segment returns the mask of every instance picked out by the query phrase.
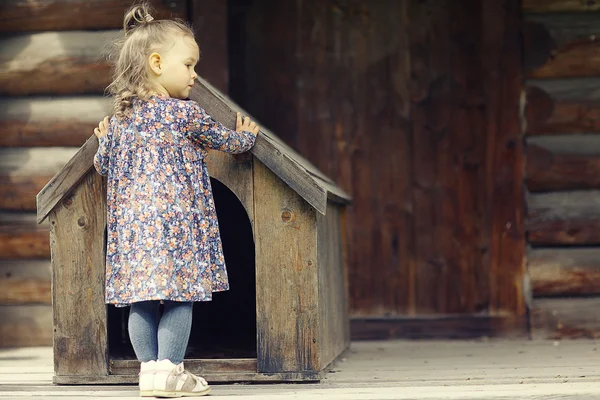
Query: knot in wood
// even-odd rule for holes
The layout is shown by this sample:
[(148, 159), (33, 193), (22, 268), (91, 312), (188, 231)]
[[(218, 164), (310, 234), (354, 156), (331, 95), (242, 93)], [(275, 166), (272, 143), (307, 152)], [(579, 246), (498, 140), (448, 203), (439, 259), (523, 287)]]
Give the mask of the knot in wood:
[(82, 216), (78, 219), (77, 223), (80, 227), (84, 227), (86, 224), (85, 218), (86, 217)]
[(295, 213), (289, 210), (283, 210), (281, 214), (281, 219), (284, 223), (293, 222), (295, 219)]

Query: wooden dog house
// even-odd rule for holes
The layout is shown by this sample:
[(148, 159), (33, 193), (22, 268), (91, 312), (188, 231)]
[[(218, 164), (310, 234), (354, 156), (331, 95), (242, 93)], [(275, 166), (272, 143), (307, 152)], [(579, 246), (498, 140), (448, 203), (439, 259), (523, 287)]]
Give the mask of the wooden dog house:
[[(331, 365), (349, 345), (344, 228), (344, 212), (350, 198), (333, 182), (271, 133), (263, 129), (250, 153), (234, 156), (212, 151), (208, 160), (231, 285), (231, 291), (215, 294), (214, 302), (196, 303), (192, 333), (186, 356), (186, 367), (212, 381), (313, 381), (321, 379)], [(106, 228), (105, 179), (95, 172), (92, 162), (99, 143), (93, 135), (37, 195), (38, 223), (49, 217), (52, 261), (52, 291), (54, 322), (54, 382), (60, 384), (137, 383), (138, 364), (128, 343), (125, 319), (127, 310), (104, 305), (105, 232)], [(234, 126), (237, 106), (200, 78), (191, 96), (215, 119), (228, 126)]]

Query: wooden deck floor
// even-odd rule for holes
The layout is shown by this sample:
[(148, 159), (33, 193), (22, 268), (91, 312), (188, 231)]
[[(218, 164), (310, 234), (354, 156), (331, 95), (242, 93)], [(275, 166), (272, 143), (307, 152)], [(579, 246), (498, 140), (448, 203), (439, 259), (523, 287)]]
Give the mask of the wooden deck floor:
[[(425, 342), (405, 341), (384, 342), (355, 342), (347, 355), (320, 384), (276, 384), (264, 385), (252, 384), (214, 385), (211, 397), (222, 399), (259, 399), (263, 400), (314, 399), (375, 399), (379, 400), (488, 399), (500, 400), (515, 399), (600, 399), (600, 344), (593, 341), (542, 342), (538, 341), (429, 341)], [(52, 386), (52, 350), (48, 348), (0, 350), (0, 399), (18, 399), (43, 397), (47, 399), (75, 399), (134, 398), (139, 396), (135, 386)]]

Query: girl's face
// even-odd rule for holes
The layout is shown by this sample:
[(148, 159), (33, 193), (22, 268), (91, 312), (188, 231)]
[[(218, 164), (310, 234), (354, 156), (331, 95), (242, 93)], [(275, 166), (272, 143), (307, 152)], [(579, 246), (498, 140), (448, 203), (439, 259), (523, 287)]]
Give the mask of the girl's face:
[(181, 99), (187, 99), (197, 77), (197, 75), (194, 69), (199, 59), (199, 49), (193, 38), (182, 35), (177, 35), (172, 46), (159, 54), (154, 52), (150, 57), (151, 79), (159, 92), (170, 97)]

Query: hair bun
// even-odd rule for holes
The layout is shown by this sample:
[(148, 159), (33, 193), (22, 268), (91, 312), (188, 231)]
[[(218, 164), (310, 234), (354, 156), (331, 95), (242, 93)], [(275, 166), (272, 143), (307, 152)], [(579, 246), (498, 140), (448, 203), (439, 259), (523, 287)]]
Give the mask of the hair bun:
[(151, 8), (149, 4), (144, 2), (132, 6), (125, 14), (124, 18), (123, 27), (124, 31), (127, 32), (138, 26), (146, 24), (154, 20), (151, 14)]

